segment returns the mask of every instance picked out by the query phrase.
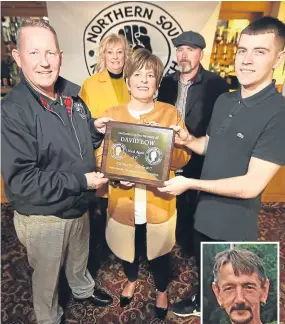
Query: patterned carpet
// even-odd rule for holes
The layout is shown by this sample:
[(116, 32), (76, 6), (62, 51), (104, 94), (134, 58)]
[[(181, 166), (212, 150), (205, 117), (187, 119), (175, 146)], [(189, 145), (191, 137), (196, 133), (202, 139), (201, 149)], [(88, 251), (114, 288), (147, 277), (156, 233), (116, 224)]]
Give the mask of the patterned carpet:
[[(66, 323), (90, 324), (97, 323), (101, 324), (142, 323), (157, 324), (162, 322), (155, 317), (154, 307), (155, 299), (155, 290), (152, 277), (145, 262), (141, 263), (139, 285), (130, 306), (124, 309), (119, 308), (119, 296), (126, 281), (120, 261), (111, 254), (106, 254), (106, 251), (93, 251), (94, 260), (99, 255), (104, 259), (100, 266), (91, 259), (90, 269), (98, 287), (103, 287), (114, 297), (114, 303), (108, 308), (94, 307), (74, 301), (67, 286), (64, 276), (60, 281), (60, 302), (64, 307), (66, 319)], [(31, 324), (36, 323), (32, 303), (31, 275), (32, 271), (28, 264), (25, 249), (17, 239), (12, 222), (12, 208), (7, 204), (2, 204), (2, 218), (1, 222), (2, 228), (2, 278), (1, 287), (2, 291), (1, 302), (1, 324)], [(272, 204), (264, 204), (260, 214), (260, 241), (280, 241), (280, 281), (281, 285), (280, 294), (281, 301), (280, 306), (281, 315), (280, 320), (285, 324), (285, 203), (276, 203)], [(180, 248), (176, 246), (172, 252), (173, 276), (169, 289), (170, 304), (184, 296), (191, 295), (192, 283), (196, 283), (197, 277), (194, 258), (188, 258), (184, 256)], [(172, 313), (171, 307), (164, 324), (177, 323), (197, 324), (201, 321), (196, 318), (178, 318)]]

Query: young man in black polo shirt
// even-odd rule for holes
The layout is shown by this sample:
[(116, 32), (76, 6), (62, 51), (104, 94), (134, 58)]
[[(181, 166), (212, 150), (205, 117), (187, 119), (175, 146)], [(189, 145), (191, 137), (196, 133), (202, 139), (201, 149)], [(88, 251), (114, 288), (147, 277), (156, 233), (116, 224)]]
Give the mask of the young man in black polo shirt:
[[(185, 146), (197, 153), (205, 156), (201, 180), (187, 178), (180, 176), (167, 181), (164, 188), (160, 188), (160, 191), (178, 195), (189, 189), (200, 190), (199, 201), (195, 215), (195, 248), (198, 267), (200, 266), (200, 241), (255, 241), (258, 236), (258, 214), (260, 207), (261, 194), (269, 182), (281, 166), (285, 164), (285, 152), (284, 148), (285, 134), (285, 102), (283, 97), (278, 93), (272, 80), (274, 69), (280, 65), (284, 57), (285, 33), (285, 25), (277, 19), (270, 17), (264, 17), (259, 20), (250, 24), (241, 34), (235, 62), (235, 70), (241, 87), (238, 91), (221, 95), (216, 102), (209, 128), (205, 137), (197, 138), (176, 127), (176, 144)], [(194, 315), (194, 310), (199, 310), (199, 295), (174, 305), (174, 313), (181, 316)]]

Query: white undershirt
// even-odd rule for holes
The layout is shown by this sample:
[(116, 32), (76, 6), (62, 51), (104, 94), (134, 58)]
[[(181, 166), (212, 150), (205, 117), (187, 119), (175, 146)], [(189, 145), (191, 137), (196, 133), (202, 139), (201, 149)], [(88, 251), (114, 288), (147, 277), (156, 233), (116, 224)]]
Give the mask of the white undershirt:
[[(144, 224), (147, 222), (146, 213), (146, 185), (140, 184), (136, 184), (135, 187), (134, 208), (135, 220), (135, 224)], [(139, 119), (140, 119), (140, 115), (150, 112), (153, 108), (152, 106), (151, 108), (143, 111), (131, 110), (128, 108), (129, 112), (134, 118)]]

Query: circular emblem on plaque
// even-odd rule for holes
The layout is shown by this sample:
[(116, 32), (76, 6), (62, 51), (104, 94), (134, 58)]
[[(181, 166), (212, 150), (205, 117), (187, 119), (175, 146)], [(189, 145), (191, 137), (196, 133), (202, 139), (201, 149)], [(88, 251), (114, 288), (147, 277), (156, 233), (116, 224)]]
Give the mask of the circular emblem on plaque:
[(123, 143), (117, 142), (119, 143), (114, 143), (112, 146), (111, 155), (114, 159), (119, 160), (120, 160), (125, 156), (126, 152), (126, 147)]
[(156, 165), (160, 163), (162, 160), (163, 155), (162, 151), (158, 148), (154, 147), (149, 148), (145, 154), (145, 158), (148, 163), (148, 164), (152, 165)]

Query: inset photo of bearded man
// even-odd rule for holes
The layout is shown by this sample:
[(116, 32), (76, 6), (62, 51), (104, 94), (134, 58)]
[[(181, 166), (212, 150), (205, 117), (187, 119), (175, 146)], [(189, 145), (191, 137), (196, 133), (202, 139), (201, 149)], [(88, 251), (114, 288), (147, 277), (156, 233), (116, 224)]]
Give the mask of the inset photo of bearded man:
[(273, 242), (261, 242), (239, 243), (234, 242), (210, 243), (202, 243), (201, 260), (202, 258), (202, 323), (207, 324), (279, 324), (279, 243)]

